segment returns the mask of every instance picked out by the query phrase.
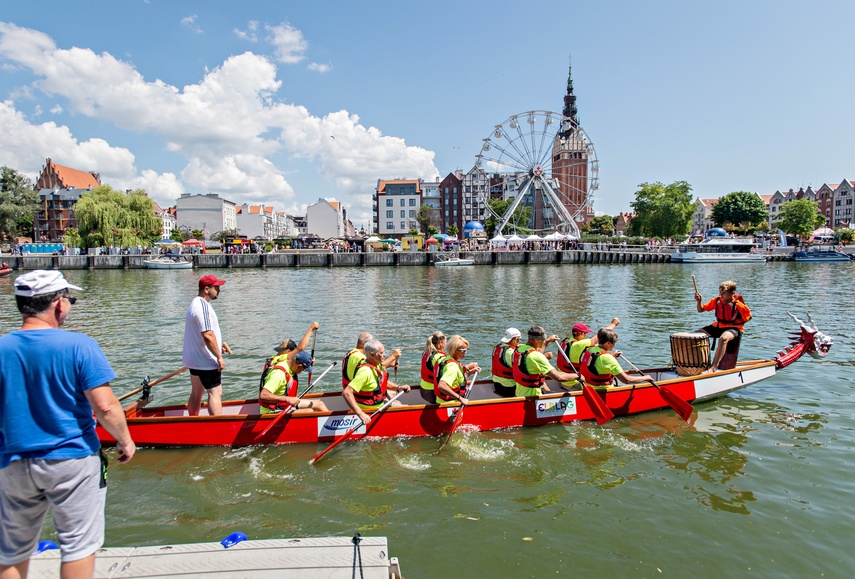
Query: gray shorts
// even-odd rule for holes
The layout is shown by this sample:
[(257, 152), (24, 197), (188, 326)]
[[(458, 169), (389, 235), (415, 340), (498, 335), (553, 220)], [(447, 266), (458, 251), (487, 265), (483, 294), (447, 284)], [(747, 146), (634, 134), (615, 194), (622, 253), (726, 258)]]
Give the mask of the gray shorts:
[(25, 459), (14, 461), (0, 471), (0, 561), (1, 565), (13, 565), (28, 559), (37, 547), (42, 525), (49, 506), (52, 507), (54, 524), (63, 562), (79, 560), (93, 554), (103, 545), (105, 529), (104, 509), (107, 488), (100, 488), (101, 463), (99, 455), (95, 454), (85, 458), (61, 460)]

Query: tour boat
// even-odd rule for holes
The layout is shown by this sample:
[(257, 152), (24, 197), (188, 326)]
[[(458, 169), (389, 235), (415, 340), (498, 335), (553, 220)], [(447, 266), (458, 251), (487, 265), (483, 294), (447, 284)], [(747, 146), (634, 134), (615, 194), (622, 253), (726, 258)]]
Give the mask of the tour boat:
[(753, 239), (719, 237), (711, 236), (698, 243), (686, 243), (678, 244), (675, 252), (671, 254), (671, 262), (687, 264), (702, 263), (761, 263), (766, 261), (766, 256), (758, 252)]
[(850, 255), (841, 251), (842, 247), (835, 248), (829, 245), (810, 245), (806, 249), (794, 251), (791, 255), (792, 259), (797, 262), (804, 263), (835, 262), (847, 262), (852, 260)]
[[(347, 406), (339, 392), (306, 395), (305, 399), (322, 399), (330, 411), (319, 413), (304, 410), (293, 414), (260, 414), (257, 400), (223, 401), (223, 415), (209, 416), (205, 406), (200, 416), (189, 416), (186, 405), (147, 407), (149, 387), (143, 383), (143, 397), (125, 408), (129, 430), (136, 445), (162, 447), (185, 446), (231, 446), (333, 442), (360, 426), (351, 436), (385, 438), (407, 436), (441, 436), (452, 431), (460, 403), (425, 404), (417, 389), (400, 397), (403, 406), (393, 406), (373, 418), (367, 429)], [(484, 431), (596, 419), (600, 424), (609, 419), (603, 415), (625, 416), (667, 408), (692, 407), (687, 403), (711, 400), (771, 377), (806, 354), (822, 359), (833, 345), (833, 338), (823, 335), (809, 317), (808, 324), (792, 316), (800, 325), (799, 333), (791, 333), (792, 343), (770, 359), (736, 362), (732, 369), (688, 376), (681, 375), (679, 365), (643, 370), (657, 382), (610, 387), (606, 390), (567, 391), (556, 383), (549, 383), (551, 392), (540, 396), (500, 398), (494, 394), (491, 380), (478, 380), (468, 395), (469, 400), (459, 426), (461, 430)], [(102, 444), (114, 445), (116, 441), (99, 424), (97, 432)]]
[(160, 256), (143, 262), (146, 268), (153, 269), (192, 269), (193, 265), (193, 261), (188, 261), (180, 256)]

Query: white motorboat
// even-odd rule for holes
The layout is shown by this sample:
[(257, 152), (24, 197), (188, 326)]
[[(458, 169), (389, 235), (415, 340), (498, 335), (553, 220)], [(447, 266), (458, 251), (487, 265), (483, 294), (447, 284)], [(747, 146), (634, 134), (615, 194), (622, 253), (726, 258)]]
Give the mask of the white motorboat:
[(448, 257), (446, 258), (440, 258), (433, 264), (436, 266), (448, 267), (453, 266), (471, 266), (475, 263), (473, 259), (468, 259), (456, 257)]
[(180, 256), (161, 256), (147, 260), (143, 262), (146, 268), (151, 269), (192, 269), (193, 265), (193, 261), (187, 261), (184, 257), (179, 255)]
[(707, 233), (707, 237), (699, 243), (682, 243), (677, 245), (675, 252), (671, 254), (671, 262), (688, 264), (697, 263), (761, 263), (766, 261), (766, 255), (759, 252), (753, 238), (742, 238), (728, 237), (724, 229), (714, 228)]

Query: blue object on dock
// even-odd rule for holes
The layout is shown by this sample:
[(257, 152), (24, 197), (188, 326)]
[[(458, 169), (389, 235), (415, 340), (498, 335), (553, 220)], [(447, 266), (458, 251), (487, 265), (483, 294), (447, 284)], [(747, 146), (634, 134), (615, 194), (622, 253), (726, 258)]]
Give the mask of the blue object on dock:
[(36, 554), (48, 550), (53, 550), (58, 549), (58, 545), (54, 541), (48, 540), (44, 540), (39, 542), (37, 547)]
[(242, 532), (237, 531), (231, 534), (224, 538), (221, 542), (222, 546), (227, 549), (243, 541), (247, 540), (247, 536)]

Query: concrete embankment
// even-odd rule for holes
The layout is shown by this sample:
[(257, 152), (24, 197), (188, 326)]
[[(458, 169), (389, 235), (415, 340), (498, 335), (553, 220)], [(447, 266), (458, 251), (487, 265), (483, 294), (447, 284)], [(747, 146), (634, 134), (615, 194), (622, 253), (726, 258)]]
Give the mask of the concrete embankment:
[[(409, 266), (429, 266), (434, 264), (440, 254), (420, 252), (412, 253), (407, 252), (399, 253), (388, 252), (376, 253), (332, 253), (324, 251), (301, 250), (290, 252), (263, 254), (241, 254), (237, 255), (213, 254), (186, 256), (192, 259), (195, 268), (266, 268)], [(599, 264), (670, 263), (670, 252), (571, 250), (565, 251), (460, 252), (460, 257), (474, 260), (475, 265)], [(145, 269), (144, 261), (150, 256), (136, 255), (62, 256), (49, 255), (4, 256), (11, 267), (16, 270), (49, 269)], [(769, 256), (769, 261), (783, 261), (788, 259), (787, 254)]]

